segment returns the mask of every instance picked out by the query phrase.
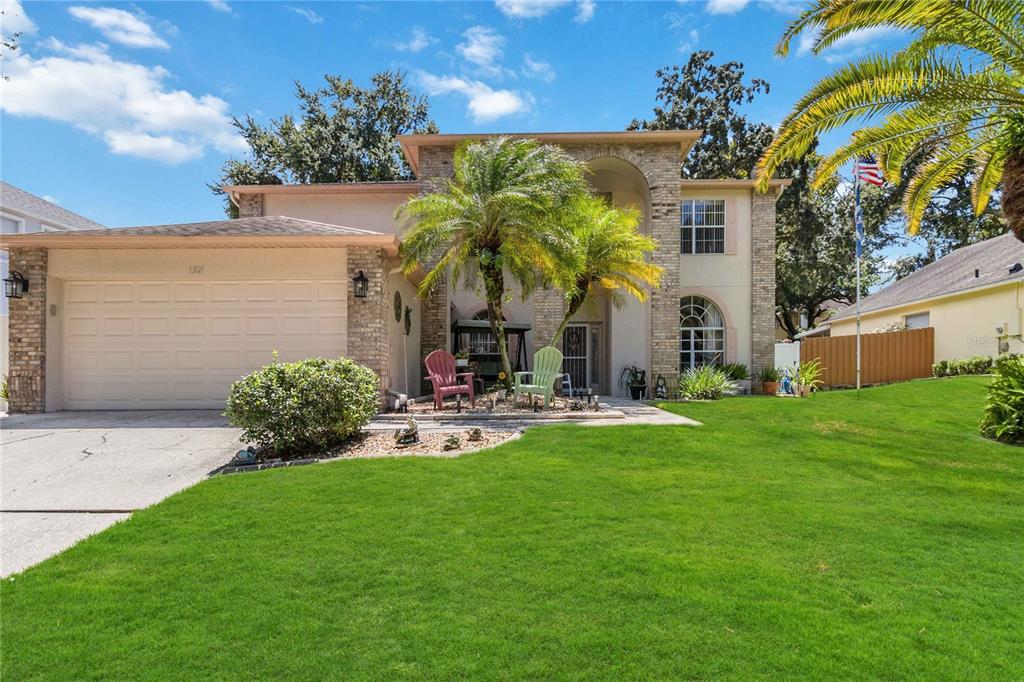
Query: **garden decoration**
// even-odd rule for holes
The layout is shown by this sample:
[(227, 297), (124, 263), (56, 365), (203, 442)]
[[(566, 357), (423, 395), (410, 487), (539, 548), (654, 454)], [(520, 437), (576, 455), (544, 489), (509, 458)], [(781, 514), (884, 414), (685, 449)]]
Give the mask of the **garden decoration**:
[(394, 311), (394, 315), (396, 323), (401, 321), (403, 307), (401, 294), (399, 291), (395, 291), (393, 303)]
[(450, 451), (460, 449), (461, 446), (461, 442), (457, 434), (449, 434), (444, 441), (442, 446), (444, 451)]
[(472, 442), (477, 442), (482, 440), (482, 431), (479, 427), (475, 427), (468, 430), (467, 435), (467, 439)]
[(667, 384), (665, 379), (660, 373), (656, 380), (656, 388), (655, 386), (656, 398), (663, 399), (667, 398)]
[(406, 421), (406, 429), (395, 430), (395, 441), (397, 446), (403, 447), (419, 443), (418, 430), (418, 422), (410, 415)]

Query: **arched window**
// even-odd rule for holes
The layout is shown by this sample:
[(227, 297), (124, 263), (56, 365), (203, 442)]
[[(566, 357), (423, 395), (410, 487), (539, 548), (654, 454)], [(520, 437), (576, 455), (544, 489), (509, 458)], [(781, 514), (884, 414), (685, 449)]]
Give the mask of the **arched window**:
[(725, 363), (725, 327), (724, 318), (718, 306), (708, 299), (698, 296), (686, 296), (681, 299), (680, 310), (680, 369), (684, 370), (710, 364), (720, 365)]

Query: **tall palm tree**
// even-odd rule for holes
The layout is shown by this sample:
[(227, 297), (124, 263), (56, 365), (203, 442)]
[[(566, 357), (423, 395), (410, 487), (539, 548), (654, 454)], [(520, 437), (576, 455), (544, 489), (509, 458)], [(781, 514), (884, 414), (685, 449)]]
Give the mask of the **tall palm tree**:
[(504, 329), (503, 306), (506, 296), (506, 273), (519, 285), (524, 299), (537, 286), (553, 279), (561, 269), (571, 267), (575, 244), (566, 220), (573, 198), (586, 191), (585, 166), (557, 147), (530, 140), (496, 137), (462, 143), (454, 152), (454, 175), (442, 190), (415, 197), (397, 209), (397, 217), (413, 223), (402, 239), (403, 269), (408, 273), (421, 268), (428, 270), (418, 289), (423, 296), (451, 272), (452, 281), (460, 281), (475, 289), (481, 280), (491, 329), (496, 339), (506, 383), (512, 375)]
[(796, 105), (758, 165), (758, 184), (762, 192), (784, 158), (798, 158), (821, 133), (856, 121), (876, 123), (853, 133), (851, 141), (820, 165), (816, 182), (820, 184), (846, 162), (864, 153), (876, 153), (888, 178), (898, 178), (907, 158), (923, 155), (924, 161), (915, 168), (902, 200), (910, 233), (916, 233), (932, 194), (961, 172), (971, 171), (974, 208), (980, 216), (994, 190), (1003, 182), (1003, 211), (1014, 234), (1024, 242), (1024, 0), (817, 0), (790, 24), (776, 47), (776, 54), (786, 56), (795, 37), (806, 30), (818, 32), (813, 49), (816, 53), (858, 30), (887, 27), (909, 31), (913, 37), (908, 47), (892, 55), (870, 56), (841, 67), (812, 87)]
[(572, 267), (561, 270), (555, 281), (566, 293), (566, 312), (550, 343), (555, 345), (572, 317), (579, 311), (595, 284), (611, 291), (613, 305), (620, 306), (624, 303), (623, 291), (642, 302), (647, 299), (647, 287), (656, 286), (660, 281), (663, 269), (645, 261), (645, 254), (654, 250), (658, 246), (656, 241), (637, 232), (640, 215), (637, 209), (612, 207), (605, 200), (588, 194), (577, 197), (568, 221), (577, 244)]

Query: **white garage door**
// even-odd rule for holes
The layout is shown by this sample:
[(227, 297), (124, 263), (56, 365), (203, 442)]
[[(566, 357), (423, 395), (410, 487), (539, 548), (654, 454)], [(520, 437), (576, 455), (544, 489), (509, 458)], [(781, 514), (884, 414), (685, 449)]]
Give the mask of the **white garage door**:
[(336, 357), (346, 352), (346, 282), (314, 281), (65, 282), (63, 294), (63, 364), (64, 409), (174, 409), (223, 407), (231, 383), (247, 372), (270, 362), (275, 349), (285, 362), (315, 356)]

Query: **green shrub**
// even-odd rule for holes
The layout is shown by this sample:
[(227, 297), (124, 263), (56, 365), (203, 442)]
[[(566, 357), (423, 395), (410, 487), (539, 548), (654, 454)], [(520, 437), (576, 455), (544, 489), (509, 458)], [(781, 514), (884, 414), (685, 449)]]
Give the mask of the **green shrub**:
[(735, 390), (735, 384), (723, 369), (713, 365), (705, 365), (700, 367), (687, 369), (680, 378), (678, 384), (680, 395), (688, 399), (699, 400), (716, 400), (721, 398), (728, 392)]
[(1024, 443), (1024, 358), (1016, 355), (1002, 356), (996, 361), (994, 371), (995, 377), (988, 389), (983, 417), (980, 426), (981, 434), (1002, 442), (1011, 443)]
[(731, 381), (737, 382), (746, 380), (750, 378), (749, 368), (744, 363), (738, 362), (733, 362), (731, 363), (727, 363), (720, 368), (722, 369)]
[(949, 366), (948, 361), (943, 360), (933, 363), (932, 368), (933, 372), (933, 376), (937, 377), (941, 377), (948, 376)]
[(355, 434), (377, 413), (380, 403), (379, 379), (372, 370), (345, 358), (335, 359), (313, 358), (291, 363), (275, 361), (232, 384), (225, 414), (233, 425), (243, 429), (242, 440), (271, 448), (276, 455), (286, 456), (317, 451), (341, 443)]
[(774, 366), (766, 366), (761, 369), (759, 373), (759, 377), (762, 382), (777, 382), (781, 381), (781, 374)]
[(936, 376), (953, 376), (986, 374), (991, 372), (993, 360), (989, 356), (976, 355), (968, 358), (941, 361), (933, 364), (933, 374)]

